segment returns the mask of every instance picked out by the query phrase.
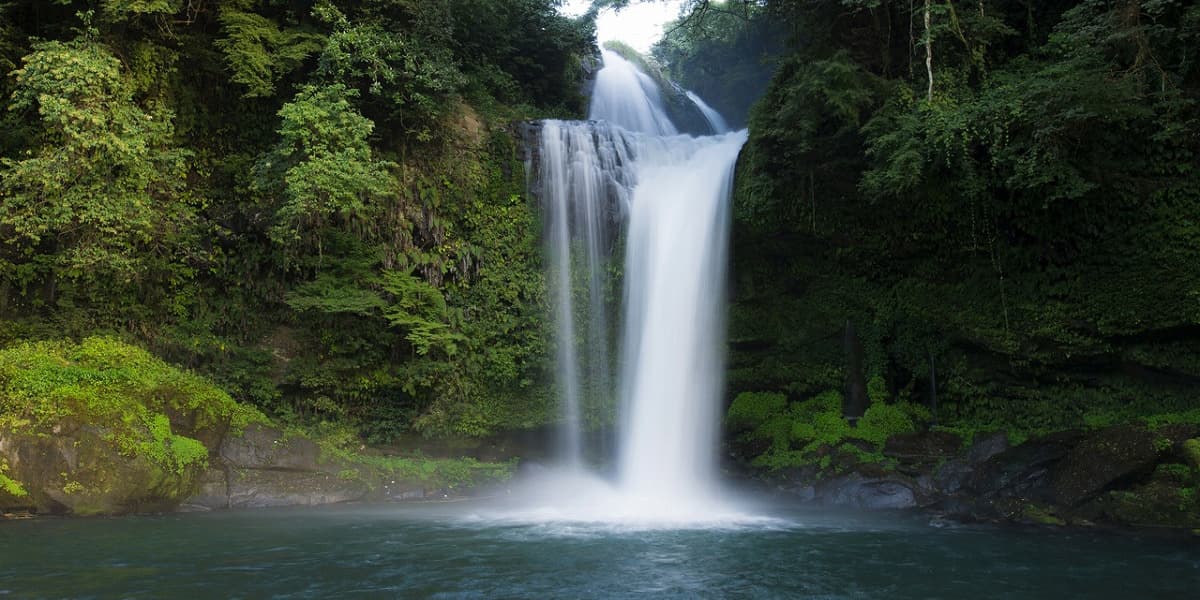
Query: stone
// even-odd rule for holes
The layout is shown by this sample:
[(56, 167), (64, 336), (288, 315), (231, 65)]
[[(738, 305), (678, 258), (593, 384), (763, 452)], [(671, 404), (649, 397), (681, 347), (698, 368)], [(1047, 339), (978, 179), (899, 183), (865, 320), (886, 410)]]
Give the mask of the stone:
[(1009, 441), (1008, 436), (1006, 432), (1000, 431), (987, 434), (977, 435), (967, 454), (966, 460), (973, 465), (977, 465), (982, 464), (996, 455), (1007, 450), (1011, 447)]
[(241, 469), (230, 472), (228, 503), (228, 508), (256, 508), (298, 506), (313, 506), (366, 500), (369, 490), (367, 483), (357, 480), (346, 480), (332, 474), (315, 472), (302, 472), (255, 469)]
[(222, 468), (209, 468), (201, 476), (197, 491), (194, 495), (187, 499), (180, 509), (186, 511), (224, 509), (229, 507), (229, 488), (226, 470)]
[(241, 436), (234, 434), (226, 436), (220, 447), (220, 456), (232, 467), (243, 469), (265, 469), (303, 471), (319, 471), (320, 448), (313, 442), (305, 438), (293, 437), (287, 438), (279, 430), (257, 424), (250, 424)]
[(816, 486), (816, 498), (826, 504), (873, 510), (886, 509), (903, 509), (918, 507), (917, 495), (912, 484), (898, 478), (884, 477), (870, 477), (857, 473), (852, 473), (823, 482)]
[(199, 473), (198, 469), (168, 470), (141, 456), (126, 457), (106, 436), (106, 429), (65, 419), (54, 426), (53, 436), (0, 432), (0, 456), (8, 463), (7, 475), (22, 484), (28, 496), (11, 500), (17, 505), (0, 508), (33, 508), (41, 514), (108, 515), (171, 510), (193, 490)]
[(1046, 481), (1050, 468), (1062, 460), (1083, 437), (1082, 432), (1068, 431), (1030, 440), (1020, 445), (996, 454), (974, 469), (963, 482), (962, 489), (986, 497), (1011, 497), (1045, 494)]
[(953, 494), (960, 491), (975, 471), (974, 467), (965, 459), (954, 459), (945, 462), (936, 469), (931, 479), (933, 489), (944, 494)]
[(1124, 425), (1108, 428), (1088, 434), (1080, 443), (1070, 450), (1063, 460), (1054, 467), (1050, 475), (1051, 497), (1055, 503), (1064, 506), (1076, 506), (1096, 496), (1122, 481), (1147, 476), (1153, 471), (1160, 451), (1156, 444), (1156, 434), (1140, 426)]

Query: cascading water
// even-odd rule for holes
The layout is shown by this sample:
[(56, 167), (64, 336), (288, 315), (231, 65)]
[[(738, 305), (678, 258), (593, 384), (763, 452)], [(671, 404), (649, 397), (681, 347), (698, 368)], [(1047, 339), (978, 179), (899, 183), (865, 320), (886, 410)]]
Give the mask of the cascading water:
[(702, 114), (714, 133), (719, 134), (726, 133), (731, 130), (722, 115), (706, 103), (697, 95), (690, 91), (685, 91), (686, 96), (697, 108)]
[(658, 86), (653, 79), (641, 71), (632, 63), (611, 50), (602, 50), (603, 68), (597, 73), (588, 119), (603, 121), (631, 132), (637, 132), (659, 136), (671, 136), (677, 134), (678, 130), (667, 115)]
[[(557, 334), (558, 387), (562, 400), (564, 422), (561, 449), (563, 461), (572, 467), (582, 467), (584, 453), (583, 426), (586, 411), (603, 422), (602, 410), (612, 396), (608, 306), (606, 288), (612, 230), (619, 223), (632, 177), (630, 151), (626, 139), (604, 126), (547, 121), (542, 124), (540, 140), (540, 191), (549, 224), (547, 239), (551, 261), (551, 284)], [(581, 320), (583, 337), (578, 338)]]
[[(629, 62), (611, 51), (603, 51), (604, 68), (598, 73), (588, 122), (545, 121), (541, 126), (537, 151), (537, 192), (545, 210), (558, 347), (558, 383), (563, 402), (565, 470), (537, 496), (555, 503), (538, 517), (653, 523), (707, 522), (731, 516), (718, 500), (715, 483), (718, 407), (723, 382), (724, 296), (730, 198), (734, 163), (746, 137), (745, 131), (702, 137), (681, 136), (665, 111), (656, 83)], [(609, 483), (589, 474), (584, 464), (584, 414), (615, 398), (619, 411), (615, 478)], [(619, 375), (614, 383), (608, 363), (611, 319), (607, 291), (618, 240), (624, 240), (623, 298)], [(716, 132), (727, 129), (719, 114), (695, 98)]]

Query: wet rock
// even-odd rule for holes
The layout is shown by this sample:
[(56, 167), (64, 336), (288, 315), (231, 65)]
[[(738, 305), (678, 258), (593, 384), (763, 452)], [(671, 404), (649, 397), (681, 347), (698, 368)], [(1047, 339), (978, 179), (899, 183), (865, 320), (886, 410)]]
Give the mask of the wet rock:
[(814, 497), (825, 504), (875, 510), (880, 509), (904, 509), (918, 506), (917, 494), (913, 483), (898, 477), (871, 477), (856, 472), (847, 475), (833, 478), (817, 485), (814, 489)]
[(246, 428), (243, 435), (228, 435), (220, 446), (220, 456), (232, 467), (243, 469), (264, 469), (306, 471), (319, 471), (320, 448), (313, 442), (305, 438), (295, 437), (287, 438), (278, 430), (257, 424), (252, 424)]
[(22, 484), (28, 495), (18, 498), (9, 498), (0, 509), (31, 508), (42, 514), (105, 515), (170, 510), (192, 491), (199, 471), (191, 468), (167, 469), (141, 456), (126, 456), (106, 435), (106, 429), (65, 419), (55, 425), (52, 436), (0, 431), (0, 455), (8, 464), (8, 475)]
[(1113, 490), (1104, 493), (1081, 508), (1079, 514), (1089, 519), (1111, 522), (1123, 525), (1143, 527), (1163, 527), (1183, 529), (1200, 529), (1200, 499), (1192, 488), (1186, 488), (1166, 479), (1154, 479), (1147, 483), (1124, 490)]
[(1063, 460), (1055, 465), (1050, 475), (1051, 499), (1056, 504), (1069, 507), (1078, 505), (1117, 485), (1122, 481), (1146, 477), (1153, 471), (1159, 452), (1156, 443), (1156, 434), (1139, 426), (1118, 426), (1091, 433), (1067, 453)]
[(962, 489), (988, 498), (998, 497), (1039, 496), (1044, 494), (1050, 468), (1063, 459), (1083, 437), (1081, 432), (1068, 431), (1032, 440), (999, 453), (974, 469), (963, 483)]
[(365, 500), (370, 489), (364, 482), (344, 479), (332, 474), (315, 472), (294, 472), (254, 469), (234, 470), (229, 478), (228, 508), (256, 508), (294, 506), (312, 506)]
[(224, 509), (229, 507), (229, 493), (228, 476), (226, 470), (221, 468), (209, 468), (202, 474), (196, 493), (185, 501), (180, 507), (181, 511), (185, 512), (201, 510)]
[(976, 470), (966, 459), (955, 459), (946, 462), (937, 468), (931, 478), (932, 487), (937, 491), (944, 494), (953, 494), (962, 490), (968, 480)]
[(966, 456), (966, 461), (970, 464), (975, 465), (982, 464), (993, 457), (1011, 448), (1007, 433), (1001, 431), (988, 434), (983, 434), (977, 435)]

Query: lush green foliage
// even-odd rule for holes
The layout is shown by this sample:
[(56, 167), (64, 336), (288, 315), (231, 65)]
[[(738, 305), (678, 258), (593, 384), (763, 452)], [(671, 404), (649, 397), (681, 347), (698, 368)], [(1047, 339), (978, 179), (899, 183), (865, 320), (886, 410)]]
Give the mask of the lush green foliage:
[(103, 428), (102, 438), (126, 456), (144, 458), (164, 471), (178, 475), (207, 463), (208, 449), (200, 442), (177, 432), (168, 415), (186, 416), (187, 427), (194, 431), (230, 427), (238, 431), (251, 422), (265, 420), (260, 412), (238, 403), (203, 378), (168, 365), (142, 350), (110, 338), (88, 338), (77, 344), (69, 342), (41, 342), (16, 345), (0, 351), (0, 429), (23, 435), (51, 436), (57, 429), (72, 424)]
[(6, 459), (0, 459), (0, 491), (11, 496), (18, 498), (28, 497), (28, 493), (20, 483), (5, 474), (9, 467)]
[(1004, 428), (1020, 435), (1137, 420), (1187, 419), (1200, 375), (1200, 198), (1200, 50), (1200, 7), (1179, 1), (930, 2), (930, 30), (925, 32), (923, 3), (772, 0), (762, 10), (794, 37), (767, 92), (754, 109), (737, 182), (731, 382), (735, 390), (779, 390), (801, 398), (842, 385), (847, 375), (841, 340), (848, 321), (854, 324), (866, 349), (864, 372), (898, 400), (936, 406), (936, 422), (966, 431)]
[(554, 0), (229, 0), (225, 2), (16, 0), (0, 3), (0, 140), (0, 343), (112, 333), (138, 340), (159, 356), (209, 376), (230, 394), (286, 418), (337, 418), (352, 422), (376, 442), (410, 432), (480, 435), (499, 428), (540, 426), (548, 417), (544, 380), (543, 286), (537, 242), (538, 222), (526, 197), (522, 158), (507, 123), (526, 117), (579, 114), (581, 63), (593, 53), (593, 22), (560, 17)]
[(420, 483), (427, 488), (451, 490), (506, 481), (512, 477), (516, 464), (515, 459), (502, 463), (483, 462), (470, 457), (444, 458), (429, 458), (418, 452), (405, 456), (381, 456), (360, 453), (361, 445), (358, 432), (341, 423), (323, 422), (319, 424), (289, 429), (288, 434), (302, 435), (316, 441), (320, 448), (322, 460), (336, 462), (346, 467), (337, 474), (344, 480), (362, 480), (370, 486), (378, 486), (402, 480), (406, 483)]
[(922, 407), (904, 402), (891, 404), (886, 397), (875, 398), (862, 417), (853, 424), (843, 417), (842, 395), (834, 391), (828, 391), (802, 401), (789, 403), (785, 394), (744, 392), (736, 397), (726, 416), (726, 426), (739, 445), (753, 449), (754, 454), (746, 457), (756, 466), (773, 469), (815, 465), (822, 469), (833, 467), (836, 454), (845, 454), (855, 461), (880, 462), (885, 460), (881, 452), (887, 439), (897, 434), (914, 432), (927, 423), (931, 415)]
[(666, 27), (666, 35), (653, 49), (652, 54), (663, 67), (666, 76), (697, 94), (724, 116), (733, 127), (744, 126), (752, 105), (764, 92), (774, 71), (776, 59), (784, 52), (785, 31), (761, 4), (739, 0), (698, 3), (693, 10)]

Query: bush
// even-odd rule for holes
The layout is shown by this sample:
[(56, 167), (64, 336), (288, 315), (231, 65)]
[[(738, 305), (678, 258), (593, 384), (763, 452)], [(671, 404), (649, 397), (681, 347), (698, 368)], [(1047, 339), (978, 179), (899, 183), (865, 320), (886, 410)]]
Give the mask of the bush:
[(743, 392), (737, 396), (727, 412), (726, 423), (731, 431), (744, 431), (758, 429), (772, 417), (783, 413), (787, 406), (787, 398), (782, 394), (777, 393)]
[[(768, 448), (750, 460), (754, 466), (771, 470), (815, 464), (823, 470), (831, 465), (830, 455), (834, 452), (849, 453), (862, 462), (880, 462), (884, 460), (881, 451), (888, 438), (898, 434), (918, 431), (918, 423), (929, 421), (929, 412), (923, 407), (904, 402), (888, 404), (880, 394), (854, 427), (843, 416), (842, 395), (831, 389), (807, 400), (787, 405), (785, 396), (775, 393), (743, 393), (736, 398), (727, 415), (727, 422), (743, 441), (769, 442)], [(870, 449), (865, 449), (851, 440), (860, 440), (870, 443)]]

